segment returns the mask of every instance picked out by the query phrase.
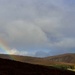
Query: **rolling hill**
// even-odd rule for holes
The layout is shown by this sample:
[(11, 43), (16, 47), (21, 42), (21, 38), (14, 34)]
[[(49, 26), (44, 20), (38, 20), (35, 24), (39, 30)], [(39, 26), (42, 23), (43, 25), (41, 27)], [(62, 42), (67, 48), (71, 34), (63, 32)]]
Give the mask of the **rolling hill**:
[(75, 64), (75, 53), (66, 53), (68, 54), (64, 54), (53, 56), (46, 57), (45, 59), (53, 61), (60, 62), (71, 63)]
[(35, 57), (26, 56), (12, 55), (0, 54), (0, 58), (7, 59), (9, 59), (17, 61), (29, 63), (34, 64), (46, 65), (47, 66), (59, 64), (71, 65), (75, 65), (75, 54), (74, 53), (70, 53), (68, 54), (64, 54), (55, 56), (51, 56), (43, 58), (39, 58)]

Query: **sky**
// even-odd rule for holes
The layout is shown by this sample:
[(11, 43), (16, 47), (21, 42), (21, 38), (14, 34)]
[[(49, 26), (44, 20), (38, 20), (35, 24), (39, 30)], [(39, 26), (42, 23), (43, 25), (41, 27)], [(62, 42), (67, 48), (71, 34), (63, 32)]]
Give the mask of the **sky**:
[[(10, 53), (12, 54), (16, 54), (30, 56), (37, 56), (42, 57), (47, 56), (60, 54), (67, 53), (75, 53), (75, 0), (0, 0), (0, 39), (4, 40), (10, 49)], [(0, 53), (6, 53), (1, 47), (0, 48)]]

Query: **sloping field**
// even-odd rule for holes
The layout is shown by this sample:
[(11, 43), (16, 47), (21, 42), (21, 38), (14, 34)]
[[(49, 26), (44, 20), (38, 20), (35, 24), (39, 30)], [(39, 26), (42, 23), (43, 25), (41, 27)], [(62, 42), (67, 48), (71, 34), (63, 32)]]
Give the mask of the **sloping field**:
[(75, 72), (58, 69), (50, 66), (49, 67), (47, 66), (35, 65), (21, 62), (17, 61), (9, 60), (5, 59), (1, 59), (0, 57), (0, 75), (75, 75)]

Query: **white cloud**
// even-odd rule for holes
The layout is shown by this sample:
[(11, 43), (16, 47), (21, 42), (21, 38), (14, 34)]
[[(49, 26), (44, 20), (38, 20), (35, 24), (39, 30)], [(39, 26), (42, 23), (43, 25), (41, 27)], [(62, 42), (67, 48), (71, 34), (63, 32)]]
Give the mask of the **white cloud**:
[(20, 51), (16, 49), (12, 49), (8, 51), (9, 53), (7, 54), (19, 55), (30, 56), (30, 55), (34, 56), (34, 53), (31, 53), (27, 51)]
[(16, 49), (12, 49), (8, 51), (10, 55), (11, 54), (19, 54), (19, 51)]

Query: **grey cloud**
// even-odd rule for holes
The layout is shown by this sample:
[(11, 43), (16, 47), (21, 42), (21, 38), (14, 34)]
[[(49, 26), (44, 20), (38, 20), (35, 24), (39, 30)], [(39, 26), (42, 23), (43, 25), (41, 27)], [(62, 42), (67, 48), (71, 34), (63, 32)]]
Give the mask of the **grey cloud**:
[(75, 38), (65, 38), (63, 39), (59, 42), (55, 43), (54, 46), (58, 48), (56, 49), (65, 50), (69, 50), (71, 48), (75, 48)]
[(45, 57), (50, 55), (50, 53), (43, 51), (37, 51), (34, 56), (39, 57)]
[[(75, 17), (75, 13), (74, 13), (75, 11), (68, 5), (64, 3), (64, 0), (46, 0), (48, 1), (42, 0), (12, 0), (14, 1), (10, 0), (1, 0), (0, 3), (0, 12), (1, 10), (0, 15), (1, 16), (0, 19), (1, 19), (0, 22), (0, 38), (4, 38), (2, 39), (6, 40), (10, 47), (19, 48), (28, 49), (26, 48), (34, 49), (34, 47), (39, 48), (37, 49), (42, 48), (43, 50), (43, 46), (45, 49), (45, 47), (50, 49), (54, 49), (53, 52), (55, 51), (55, 53), (57, 52), (61, 53), (62, 51), (60, 50), (63, 50), (63, 52), (66, 52), (66, 50), (70, 51), (70, 49), (75, 48), (74, 41), (75, 43), (75, 34), (74, 36), (75, 28), (74, 30), (75, 26), (75, 20), (74, 22)], [(75, 8), (74, 6), (73, 8)], [(58, 48), (58, 52), (57, 50)]]
[(15, 21), (11, 23), (6, 24), (4, 27), (5, 34), (4, 32), (4, 35), (7, 36), (2, 38), (7, 39), (5, 40), (9, 42), (9, 44), (14, 44), (12, 45), (16, 46), (19, 45), (17, 46), (22, 46), (23, 48), (23, 46), (27, 47), (28, 45), (28, 47), (32, 46), (36, 47), (40, 46), (39, 47), (46, 45), (47, 41), (48, 43), (48, 38), (47, 38), (45, 33), (43, 32), (41, 28), (33, 24), (23, 21), (18, 20), (20, 21)]

